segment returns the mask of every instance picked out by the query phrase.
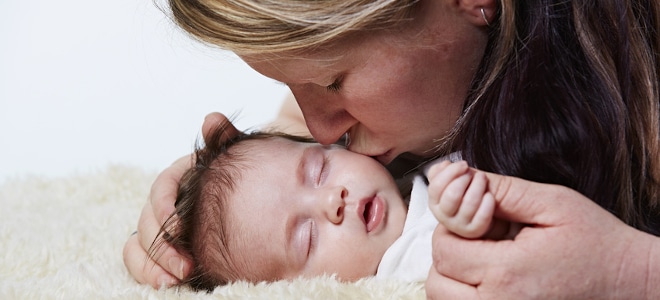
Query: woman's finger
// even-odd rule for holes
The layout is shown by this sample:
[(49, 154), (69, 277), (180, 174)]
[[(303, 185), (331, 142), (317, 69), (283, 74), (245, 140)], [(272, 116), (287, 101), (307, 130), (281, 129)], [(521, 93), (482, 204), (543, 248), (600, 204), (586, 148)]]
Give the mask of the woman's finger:
[(143, 250), (150, 255), (151, 264), (155, 264), (162, 268), (167, 272), (173, 275), (179, 279), (183, 279), (190, 271), (192, 267), (192, 262), (186, 257), (177, 251), (162, 239), (162, 235), (159, 235), (161, 227), (161, 223), (156, 220), (152, 213), (152, 209), (148, 203), (143, 209), (138, 225), (138, 231), (137, 236), (140, 245)]
[(172, 275), (158, 265), (153, 263), (149, 263), (147, 252), (140, 245), (137, 235), (132, 235), (125, 244), (123, 251), (123, 258), (125, 266), (129, 272), (139, 283), (148, 284), (157, 289), (164, 286), (168, 287), (177, 284), (179, 281)]
[(478, 299), (477, 289), (474, 286), (460, 282), (444, 276), (439, 273), (432, 267), (430, 270), (425, 284), (425, 288), (427, 299)]
[(178, 185), (180, 180), (187, 169), (191, 168), (193, 161), (193, 155), (187, 155), (180, 158), (158, 175), (151, 187), (149, 198), (149, 203), (153, 211), (153, 215), (159, 224), (163, 224), (168, 217), (174, 213), (175, 209), (175, 203), (178, 189)]
[(493, 262), (489, 254), (489, 247), (494, 247), (493, 242), (488, 240), (476, 240), (466, 239), (452, 233), (439, 224), (434, 231), (432, 241), (432, 252), (434, 267), (438, 273), (457, 281), (472, 285), (477, 285), (483, 280), (484, 270), (488, 270)]

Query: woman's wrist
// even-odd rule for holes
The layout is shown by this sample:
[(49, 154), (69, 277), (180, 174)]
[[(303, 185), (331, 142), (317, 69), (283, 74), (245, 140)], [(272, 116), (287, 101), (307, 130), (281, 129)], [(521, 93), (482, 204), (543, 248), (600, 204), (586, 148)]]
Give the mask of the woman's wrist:
[(623, 254), (618, 271), (611, 275), (616, 277), (613, 287), (615, 287), (614, 293), (607, 296), (619, 299), (660, 299), (660, 238), (640, 231), (638, 231), (639, 234), (627, 245), (627, 249)]
[(646, 270), (647, 276), (646, 284), (647, 298), (650, 299), (660, 299), (660, 237), (652, 236), (650, 238), (649, 246), (647, 251), (648, 255), (648, 266)]
[(643, 284), (646, 292), (646, 299), (660, 299), (660, 238), (646, 233), (642, 233), (647, 241), (642, 253), (645, 263), (641, 264), (637, 272), (645, 274), (645, 280), (639, 283)]

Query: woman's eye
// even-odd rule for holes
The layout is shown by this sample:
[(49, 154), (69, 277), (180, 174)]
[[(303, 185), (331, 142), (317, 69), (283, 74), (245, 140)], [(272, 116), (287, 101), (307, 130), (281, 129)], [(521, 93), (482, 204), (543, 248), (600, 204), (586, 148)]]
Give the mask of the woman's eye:
[(326, 87), (327, 90), (331, 92), (339, 92), (341, 89), (342, 77), (338, 77), (333, 83), (327, 86)]

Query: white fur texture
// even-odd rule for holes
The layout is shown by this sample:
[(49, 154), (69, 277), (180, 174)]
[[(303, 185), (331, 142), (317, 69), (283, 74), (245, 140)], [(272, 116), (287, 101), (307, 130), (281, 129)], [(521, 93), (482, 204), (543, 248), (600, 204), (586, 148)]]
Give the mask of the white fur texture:
[(246, 299), (425, 299), (423, 284), (378, 281), (372, 278), (364, 279), (354, 283), (341, 283), (331, 277), (295, 280), (290, 282), (251, 284), (241, 282), (218, 288), (212, 293), (194, 292), (186, 288), (176, 288), (156, 290), (149, 286), (136, 283), (127, 272), (123, 264), (122, 249), (127, 238), (135, 229), (140, 209), (146, 200), (150, 186), (156, 174), (125, 166), (112, 166), (98, 173), (78, 174), (63, 178), (48, 179), (32, 176), (9, 180), (0, 186), (0, 280), (0, 299)]

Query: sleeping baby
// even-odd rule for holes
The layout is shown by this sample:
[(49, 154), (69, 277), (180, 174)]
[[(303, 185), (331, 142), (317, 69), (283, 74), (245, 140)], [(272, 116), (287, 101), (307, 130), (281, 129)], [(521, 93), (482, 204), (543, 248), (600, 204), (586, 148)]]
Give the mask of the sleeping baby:
[[(289, 135), (255, 132), (222, 139), (223, 127), (218, 127), (204, 146), (195, 150), (195, 165), (186, 172), (180, 183), (174, 213), (161, 229), (164, 239), (182, 253), (189, 254), (194, 264), (194, 270), (181, 282), (197, 289), (211, 290), (217, 286), (240, 280), (259, 282), (334, 274), (338, 279), (351, 281), (370, 276), (424, 282), (432, 263), (431, 250), (431, 236), (439, 221), (451, 231), (468, 238), (484, 237), (503, 238), (509, 230), (509, 224), (493, 220), (494, 198), (487, 191), (487, 179), (483, 173), (469, 168), (465, 162), (452, 163), (445, 159), (441, 159), (415, 177), (412, 190), (404, 196), (388, 171), (373, 158), (351, 152), (338, 145), (325, 146), (308, 139)], [(154, 245), (150, 251), (153, 256), (159, 245)]]

